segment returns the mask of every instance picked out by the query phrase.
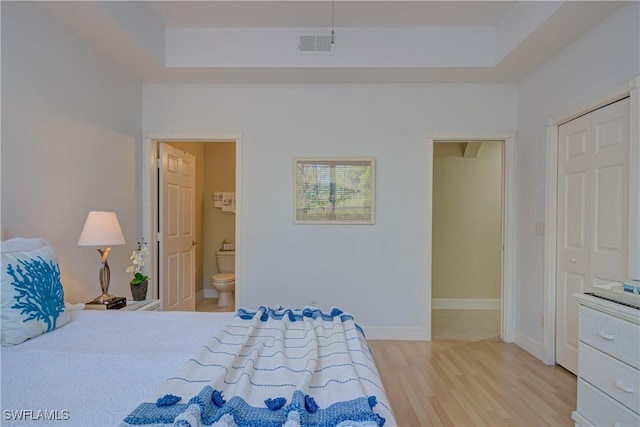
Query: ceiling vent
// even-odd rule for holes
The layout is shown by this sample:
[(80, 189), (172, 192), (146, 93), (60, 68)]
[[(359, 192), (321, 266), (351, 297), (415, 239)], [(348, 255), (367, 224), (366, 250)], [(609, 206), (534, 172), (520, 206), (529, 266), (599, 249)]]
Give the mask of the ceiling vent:
[(330, 35), (300, 35), (300, 40), (298, 48), (300, 52), (309, 53), (331, 53), (333, 44)]

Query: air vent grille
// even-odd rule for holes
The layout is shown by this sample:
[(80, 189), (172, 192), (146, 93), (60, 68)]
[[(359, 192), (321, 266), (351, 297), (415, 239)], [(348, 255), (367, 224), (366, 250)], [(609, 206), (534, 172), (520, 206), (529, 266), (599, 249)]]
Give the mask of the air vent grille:
[(331, 35), (300, 35), (299, 50), (301, 52), (323, 52), (327, 53), (332, 51)]

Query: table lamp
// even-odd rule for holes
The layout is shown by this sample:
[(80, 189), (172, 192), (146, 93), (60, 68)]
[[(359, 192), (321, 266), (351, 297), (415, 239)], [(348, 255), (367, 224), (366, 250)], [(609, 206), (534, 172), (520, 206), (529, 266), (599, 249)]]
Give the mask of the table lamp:
[(102, 294), (93, 300), (97, 303), (106, 304), (116, 298), (108, 293), (110, 278), (110, 269), (107, 260), (112, 245), (121, 245), (126, 243), (116, 214), (115, 212), (95, 211), (91, 211), (88, 215), (78, 241), (78, 246), (95, 246), (106, 247), (106, 249), (98, 248), (97, 250), (101, 257), (101, 262), (99, 272), (99, 280)]

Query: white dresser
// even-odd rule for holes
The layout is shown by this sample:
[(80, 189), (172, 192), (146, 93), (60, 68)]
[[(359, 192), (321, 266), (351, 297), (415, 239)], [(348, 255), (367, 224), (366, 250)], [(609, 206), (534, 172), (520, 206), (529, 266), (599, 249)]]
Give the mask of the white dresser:
[(571, 414), (576, 426), (603, 426), (620, 427), (627, 426), (640, 427), (640, 310), (590, 295), (575, 294), (579, 307), (579, 326), (577, 396), (577, 410)]

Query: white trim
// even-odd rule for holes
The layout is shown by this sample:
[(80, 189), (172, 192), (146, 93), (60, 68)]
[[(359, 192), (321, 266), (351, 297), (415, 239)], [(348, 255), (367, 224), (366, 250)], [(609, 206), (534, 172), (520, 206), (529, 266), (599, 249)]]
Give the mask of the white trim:
[(429, 341), (428, 332), (426, 328), (412, 327), (384, 327), (366, 326), (362, 325), (362, 330), (363, 328), (367, 340), (392, 340), (415, 341)]
[(242, 292), (243, 286), (238, 286), (239, 283), (242, 284), (243, 271), (242, 273), (244, 246), (243, 242), (242, 223), (242, 214), (244, 205), (243, 201), (242, 180), (243, 138), (242, 133), (235, 133), (235, 142), (236, 152), (235, 156), (236, 160), (236, 196), (235, 233), (236, 231), (235, 272), (234, 304), (236, 308), (243, 307), (244, 298)]
[(558, 126), (590, 112), (620, 100), (628, 96), (630, 91), (640, 83), (640, 78), (633, 78), (628, 84), (619, 86), (609, 91), (602, 96), (580, 104), (579, 105), (569, 109), (563, 113), (549, 118), (546, 125), (553, 126)]
[(196, 301), (199, 302), (205, 299), (216, 298), (218, 297), (218, 293), (214, 290), (216, 289), (209, 288), (205, 288), (197, 292), (196, 297)]
[(432, 251), (432, 241), (433, 235), (432, 228), (433, 206), (433, 166), (434, 138), (428, 137), (426, 143), (426, 174), (425, 178), (426, 190), (425, 217), (424, 221), (425, 225), (425, 252), (423, 252), (425, 285), (425, 317), (422, 323), (425, 325), (426, 339), (430, 342), (432, 335), (432, 326), (431, 322), (432, 304), (432, 260), (433, 256)]
[(640, 279), (640, 169), (640, 119), (640, 77), (637, 77), (631, 86), (630, 94), (630, 142), (629, 149), (630, 153), (629, 176), (629, 244), (628, 253), (629, 278)]
[(512, 343), (515, 339), (515, 188), (516, 132), (512, 131), (491, 133), (484, 132), (454, 133), (428, 132), (426, 145), (427, 149), (426, 206), (425, 231), (426, 251), (430, 255), (425, 261), (425, 286), (427, 291), (426, 318), (425, 322), (429, 341), (431, 337), (431, 301), (432, 285), (431, 281), (432, 255), (433, 179), (433, 147), (434, 141), (445, 142), (468, 141), (504, 141), (503, 162), (503, 218), (502, 222), (503, 232), (502, 271), (501, 296), (502, 305), (501, 316), (501, 330), (500, 337), (504, 342)]
[(204, 142), (221, 141), (242, 140), (243, 136), (242, 132), (202, 133), (174, 133), (170, 132), (156, 133), (150, 132), (145, 134), (145, 138), (157, 141), (178, 142)]
[(501, 141), (507, 139), (514, 139), (517, 135), (517, 131), (495, 132), (466, 132), (462, 133), (456, 132), (438, 132), (430, 131), (426, 133), (428, 139), (444, 142), (451, 141), (449, 142), (474, 141)]
[(516, 257), (515, 228), (516, 213), (515, 211), (516, 197), (516, 141), (515, 134), (504, 139), (503, 152), (503, 219), (502, 224), (503, 244), (502, 277), (501, 299), (502, 303), (501, 318), (501, 338), (504, 342), (513, 343), (515, 339), (515, 264)]
[(469, 309), (492, 310), (501, 310), (501, 299), (486, 299), (478, 298), (474, 299), (460, 298), (434, 298), (432, 301), (432, 309)]
[(549, 118), (547, 122), (546, 161), (545, 225), (544, 288), (544, 309), (543, 350), (541, 359), (547, 364), (555, 364), (555, 344), (556, 268), (557, 176), (557, 169), (558, 129), (559, 125), (606, 105), (629, 96), (630, 100), (630, 127), (629, 198), (629, 230), (630, 234), (629, 247), (629, 275), (640, 274), (640, 206), (640, 195), (637, 190), (640, 186), (640, 112), (640, 76), (631, 79), (627, 85), (613, 89), (600, 98), (573, 108), (562, 115)]
[[(157, 272), (157, 249), (158, 237), (155, 231), (158, 229), (154, 206), (157, 206), (157, 142), (198, 142), (235, 141), (236, 145), (236, 213), (235, 217), (236, 237), (236, 285), (235, 292), (236, 298), (235, 303), (237, 307), (242, 306), (242, 287), (241, 274), (242, 247), (242, 187), (242, 132), (230, 132), (226, 133), (197, 134), (181, 133), (147, 133), (143, 140), (141, 187), (142, 185), (142, 228), (145, 240), (149, 243), (150, 255), (147, 270), (151, 272)], [(156, 274), (151, 274), (151, 298), (159, 299)]]
[(544, 355), (541, 359), (544, 363), (550, 365), (555, 363), (555, 324), (556, 288), (555, 284), (556, 278), (556, 260), (557, 194), (557, 163), (558, 141), (558, 125), (549, 125), (545, 134), (547, 138), (546, 157), (545, 204), (546, 208), (545, 215), (544, 254), (543, 278), (544, 282), (543, 289), (543, 317), (544, 321), (543, 330), (543, 339)]
[(202, 291), (203, 298), (217, 298), (219, 295), (215, 289), (211, 288), (204, 288)]
[(519, 332), (516, 333), (515, 344), (517, 345), (535, 357), (539, 359), (543, 360), (545, 351), (544, 346), (540, 343)]
[(143, 140), (142, 155), (141, 197), (142, 201), (142, 230), (143, 238), (148, 244), (150, 255), (146, 266), (144, 266), (146, 274), (150, 276), (150, 286), (151, 298), (156, 299), (160, 299), (158, 288), (158, 284), (156, 256), (157, 241), (156, 236), (157, 224), (157, 220), (153, 213), (152, 207), (157, 205), (157, 189), (156, 176), (157, 165), (156, 161), (157, 157), (157, 147), (153, 139), (145, 137)]

